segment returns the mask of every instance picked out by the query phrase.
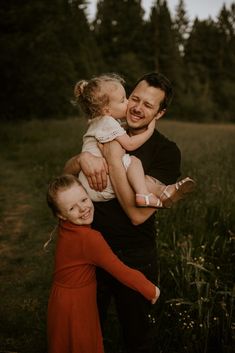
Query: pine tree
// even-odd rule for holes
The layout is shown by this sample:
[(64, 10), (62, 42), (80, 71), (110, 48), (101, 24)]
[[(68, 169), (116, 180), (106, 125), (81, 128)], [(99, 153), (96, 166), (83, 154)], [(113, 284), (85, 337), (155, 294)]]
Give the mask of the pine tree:
[(183, 81), (182, 78), (182, 62), (176, 40), (175, 31), (173, 27), (173, 24), (166, 0), (157, 0), (151, 10), (150, 18), (148, 26), (149, 38), (150, 43), (148, 56), (149, 60), (149, 68), (153, 71), (159, 71), (168, 77), (172, 82), (175, 89), (174, 104), (172, 108), (175, 109), (179, 106), (179, 98), (181, 94)]
[(72, 111), (70, 100), (72, 93), (72, 87), (77, 78), (83, 76), (88, 76), (97, 70), (100, 60), (95, 42), (92, 37), (84, 11), (86, 1), (56, 0), (49, 2), (45, 0), (35, 0), (31, 2), (26, 0), (21, 2), (21, 6), (15, 1), (6, 2), (0, 9), (2, 55), (0, 64), (3, 69), (3, 83), (6, 89), (1, 92), (0, 97), (3, 117), (9, 119), (17, 119), (35, 116), (44, 118), (53, 115), (64, 115)]
[(184, 55), (184, 50), (187, 39), (189, 35), (190, 28), (189, 27), (189, 21), (185, 7), (185, 3), (184, 0), (179, 0), (178, 4), (176, 7), (176, 12), (174, 20), (174, 26), (176, 37), (176, 41), (181, 55)]
[(214, 99), (214, 89), (213, 82), (218, 75), (218, 71), (220, 66), (220, 60), (219, 56), (220, 48), (219, 34), (215, 22), (210, 19), (203, 21), (196, 19), (189, 37), (185, 50), (185, 63), (187, 72), (186, 81), (187, 81), (186, 100), (188, 103), (188, 113), (191, 109), (194, 119), (202, 121), (216, 119), (217, 109)]
[(219, 79), (214, 82), (215, 92), (215, 98), (220, 109), (223, 120), (230, 121), (235, 121), (234, 113), (235, 109), (235, 73), (233, 69), (235, 66), (235, 4), (234, 2), (228, 10), (224, 4), (221, 10), (218, 17), (218, 27), (220, 38), (220, 47), (221, 49), (219, 55), (220, 58)]
[(101, 48), (105, 62), (106, 62), (108, 71), (115, 71), (123, 75), (127, 80), (130, 85), (134, 83), (140, 74), (141, 74), (145, 71), (143, 64), (144, 51), (143, 49), (145, 41), (143, 30), (143, 18), (144, 12), (140, 0), (121, 0), (117, 1), (113, 0), (105, 0), (97, 2), (97, 12), (94, 24), (94, 31), (100, 48)]

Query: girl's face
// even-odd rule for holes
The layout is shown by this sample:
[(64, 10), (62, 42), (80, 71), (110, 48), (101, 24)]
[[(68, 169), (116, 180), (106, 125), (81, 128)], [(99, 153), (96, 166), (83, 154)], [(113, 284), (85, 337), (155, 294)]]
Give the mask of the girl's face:
[(58, 192), (56, 201), (58, 207), (60, 211), (58, 215), (59, 218), (70, 221), (72, 223), (79, 225), (88, 225), (92, 223), (93, 219), (94, 212), (94, 208), (93, 204), (83, 187), (75, 183), (68, 188), (69, 189), (62, 190)]
[(110, 114), (113, 118), (118, 119), (125, 118), (126, 116), (127, 107), (128, 101), (126, 97), (126, 93), (124, 87), (119, 83), (108, 83), (106, 89), (109, 96), (109, 103), (105, 110), (106, 110), (105, 114)]

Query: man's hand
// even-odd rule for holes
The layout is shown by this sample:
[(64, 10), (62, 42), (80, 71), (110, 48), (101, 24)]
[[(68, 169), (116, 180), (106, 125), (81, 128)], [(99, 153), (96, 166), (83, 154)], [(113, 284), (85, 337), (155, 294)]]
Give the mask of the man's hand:
[(87, 152), (85, 152), (80, 154), (80, 166), (83, 172), (86, 176), (90, 187), (95, 190), (97, 191), (101, 191), (106, 188), (107, 184), (107, 180), (108, 168), (106, 161), (103, 157), (97, 157)]
[(121, 159), (125, 153), (125, 151), (120, 144), (116, 141), (112, 141), (104, 144), (98, 143), (98, 146), (102, 153), (102, 154), (109, 165), (109, 163), (111, 163), (116, 160), (121, 160)]

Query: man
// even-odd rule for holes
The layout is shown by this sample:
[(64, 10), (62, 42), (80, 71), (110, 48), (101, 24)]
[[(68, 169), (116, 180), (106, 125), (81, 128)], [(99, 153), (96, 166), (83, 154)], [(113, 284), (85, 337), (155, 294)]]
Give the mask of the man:
[[(102, 148), (105, 159), (92, 156), (86, 153), (74, 157), (66, 163), (64, 172), (76, 174), (81, 167), (87, 177), (90, 185), (97, 190), (102, 190), (106, 184), (107, 161), (109, 168), (109, 173), (117, 198), (106, 202), (95, 203), (95, 216), (93, 227), (100, 231), (118, 257), (128, 265), (141, 271), (152, 281), (157, 284), (157, 259), (154, 208), (136, 208), (135, 203), (135, 195), (129, 184), (122, 164), (121, 157), (124, 152), (117, 142), (106, 143)], [(124, 344), (128, 353), (156, 353), (157, 349), (153, 334), (155, 320), (152, 313), (151, 305), (142, 296), (119, 283), (99, 268), (97, 272), (98, 288), (98, 302), (101, 320), (103, 325), (111, 298), (114, 297), (117, 311), (123, 333)], [(148, 124), (154, 119), (158, 120), (164, 115), (172, 97), (172, 86), (166, 77), (158, 73), (151, 73), (143, 76), (136, 84), (129, 98), (126, 118), (130, 135), (137, 135), (147, 128)], [(141, 160), (144, 168), (145, 174), (157, 179), (166, 184), (174, 184), (180, 175), (180, 152), (177, 146), (157, 131), (155, 131), (148, 141), (132, 153)]]

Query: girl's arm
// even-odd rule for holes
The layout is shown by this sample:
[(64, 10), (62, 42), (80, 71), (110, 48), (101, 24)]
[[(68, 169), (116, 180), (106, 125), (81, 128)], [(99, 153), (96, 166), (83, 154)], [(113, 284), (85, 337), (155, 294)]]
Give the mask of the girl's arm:
[(111, 274), (114, 277), (125, 285), (136, 291), (140, 292), (146, 299), (150, 300), (154, 303), (158, 297), (160, 293), (154, 284), (145, 277), (142, 273), (137, 270), (131, 268), (124, 264), (113, 252), (103, 237), (100, 233), (91, 229), (89, 233), (85, 235), (87, 236), (84, 248), (85, 255), (88, 260), (95, 265), (100, 267)]
[(133, 151), (138, 148), (143, 144), (150, 138), (154, 131), (155, 127), (156, 119), (152, 120), (148, 126), (146, 131), (137, 135), (131, 136), (125, 133), (124, 135), (116, 137), (116, 139), (115, 140), (119, 142), (124, 149), (128, 151)]

